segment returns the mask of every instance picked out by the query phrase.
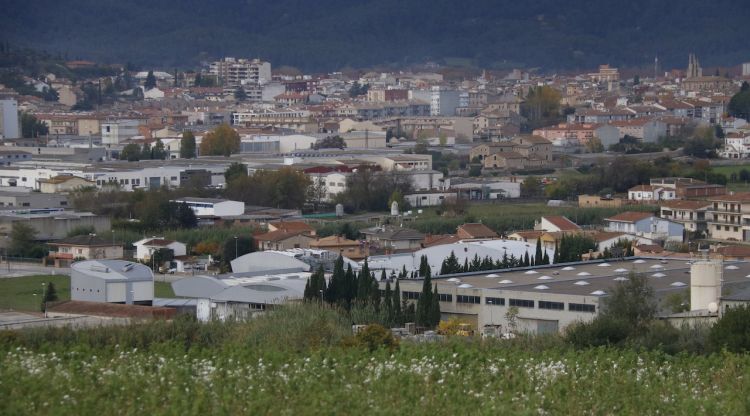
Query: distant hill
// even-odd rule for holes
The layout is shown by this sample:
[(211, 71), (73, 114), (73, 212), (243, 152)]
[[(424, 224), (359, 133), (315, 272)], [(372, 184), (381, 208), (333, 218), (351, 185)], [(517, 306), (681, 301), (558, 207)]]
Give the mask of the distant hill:
[(0, 39), (74, 58), (94, 59), (109, 62), (182, 67), (222, 56), (262, 57), (277, 65), (292, 65), (310, 71), (388, 64), (402, 65), (427, 61), (465, 63), (492, 68), (541, 67), (547, 70), (592, 68), (601, 63), (649, 67), (657, 53), (665, 68), (686, 66), (688, 52), (696, 52), (704, 66), (737, 64), (750, 59), (750, 2), (721, 0), (685, 0), (678, 2), (662, 0), (601, 0), (594, 2), (579, 0), (377, 0), (68, 0), (0, 0)]

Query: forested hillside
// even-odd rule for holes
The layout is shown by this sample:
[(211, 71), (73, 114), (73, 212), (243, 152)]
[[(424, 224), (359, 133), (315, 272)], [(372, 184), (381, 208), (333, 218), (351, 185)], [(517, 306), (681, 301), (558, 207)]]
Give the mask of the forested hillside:
[(602, 62), (622, 66), (649, 66), (657, 53), (666, 68), (686, 66), (688, 52), (696, 52), (705, 66), (738, 64), (750, 58), (749, 29), (750, 3), (724, 0), (709, 1), (685, 0), (678, 3), (660, 0), (601, 0), (594, 3), (582, 0), (538, 0), (521, 2), (514, 0), (471, 0), (460, 2), (449, 0), (243, 0), (69, 0), (0, 0), (0, 39), (73, 58), (179, 67), (222, 56), (259, 56), (278, 65), (293, 65), (309, 71), (387, 64), (409, 64), (427, 61), (468, 63), (485, 67), (503, 68), (515, 66), (540, 67), (548, 70), (592, 68)]

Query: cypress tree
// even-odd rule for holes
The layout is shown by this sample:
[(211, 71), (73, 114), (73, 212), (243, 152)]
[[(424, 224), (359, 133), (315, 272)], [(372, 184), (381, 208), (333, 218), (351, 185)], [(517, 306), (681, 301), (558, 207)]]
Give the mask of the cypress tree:
[(535, 249), (534, 262), (536, 264), (543, 264), (543, 256), (541, 242), (541, 238), (537, 238), (536, 251)]
[(468, 257), (465, 257), (464, 265), (463, 268), (463, 272), (465, 273), (470, 271), (470, 268), (468, 262)]
[(546, 250), (547, 249), (545, 249), (543, 257), (542, 264), (549, 265), (550, 263), (550, 259)]
[(420, 296), (417, 302), (416, 313), (416, 322), (418, 326), (429, 327), (431, 322), (430, 313), (432, 306), (432, 294), (431, 277), (428, 275), (424, 277), (423, 286)]
[(385, 310), (386, 320), (390, 326), (394, 323), (394, 316), (392, 296), (392, 292), (390, 282), (386, 282), (385, 291), (383, 301), (383, 309)]
[(521, 264), (525, 267), (527, 267), (531, 265), (530, 262), (530, 260), (528, 252), (526, 252), (524, 253), (523, 264)]
[(348, 264), (347, 270), (344, 277), (344, 288), (343, 292), (347, 309), (350, 307), (356, 296), (357, 292), (357, 281), (355, 273), (353, 271), (351, 264)]
[(387, 277), (385, 269), (383, 269), (381, 274), (381, 278), (380, 280), (382, 281), (386, 281), (387, 279)]
[(356, 299), (365, 303), (368, 299), (370, 294), (371, 285), (370, 278), (370, 273), (367, 258), (366, 258), (363, 265), (362, 269), (360, 271), (357, 283), (357, 292)]
[(371, 286), (369, 290), (369, 295), (370, 301), (373, 305), (376, 311), (380, 311), (381, 299), (381, 295), (378, 283), (373, 273), (372, 275), (371, 273), (369, 282)]
[(336, 303), (343, 299), (342, 292), (343, 294), (343, 287), (345, 278), (345, 274), (343, 266), (343, 257), (339, 256), (334, 263), (334, 270), (327, 289), (325, 292), (325, 298), (328, 303)]
[(559, 247), (557, 241), (555, 243), (555, 247), (553, 257), (553, 263), (556, 264), (560, 263), (560, 252)]
[(392, 306), (394, 317), (395, 322), (400, 325), (404, 325), (404, 320), (403, 311), (401, 305), (401, 296), (399, 280), (396, 280), (395, 288), (392, 297), (392, 301), (393, 305)]
[(441, 313), (440, 309), (438, 289), (436, 282), (432, 295), (432, 299), (430, 311), (430, 321), (432, 328), (438, 325), (440, 321), (441, 317)]

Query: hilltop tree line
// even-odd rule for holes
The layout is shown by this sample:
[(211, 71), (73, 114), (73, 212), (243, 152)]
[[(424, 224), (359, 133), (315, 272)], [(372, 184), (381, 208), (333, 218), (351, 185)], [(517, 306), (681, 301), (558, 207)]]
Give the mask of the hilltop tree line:
[[(199, 2), (171, 0), (154, 5), (143, 1), (129, 8), (113, 0), (64, 2), (41, 0), (34, 2), (13, 1), (12, 12), (0, 14), (0, 27), (13, 28), (5, 35), (11, 40), (64, 52), (71, 59), (97, 57), (112, 62), (133, 61), (166, 67), (193, 65), (221, 56), (260, 56), (278, 65), (291, 65), (314, 71), (387, 64), (407, 66), (428, 61), (444, 65), (458, 60), (465, 65), (505, 69), (516, 67), (543, 67), (549, 69), (591, 69), (604, 62), (617, 66), (641, 66), (651, 63), (656, 52), (666, 68), (686, 66), (686, 45), (693, 45), (705, 64), (735, 64), (747, 57), (748, 47), (736, 32), (750, 17), (750, 11), (727, 0), (719, 0), (709, 6), (704, 2), (688, 0), (677, 10), (668, 3), (642, 0), (593, 8), (581, 0), (558, 2), (549, 0), (528, 2), (478, 0), (459, 5), (447, 0), (429, 1), (295, 2), (283, 0), (258, 6), (255, 2), (216, 1), (211, 8)], [(109, 15), (115, 9), (125, 25), (116, 25), (97, 17)], [(222, 21), (221, 30), (205, 23)], [(360, 30), (364, 27), (387, 28), (391, 30)], [(394, 28), (409, 28), (407, 36)], [(670, 16), (670, 25), (663, 24), (663, 16)], [(87, 24), (68, 25), (73, 21)], [(610, 45), (618, 45), (616, 53)]]

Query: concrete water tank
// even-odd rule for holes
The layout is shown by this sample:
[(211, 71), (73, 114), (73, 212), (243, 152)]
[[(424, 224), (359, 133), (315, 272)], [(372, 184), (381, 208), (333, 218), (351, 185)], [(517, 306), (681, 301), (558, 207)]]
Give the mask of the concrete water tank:
[(340, 203), (336, 205), (335, 210), (336, 217), (338, 217), (340, 218), (344, 216), (344, 206)]
[(397, 202), (395, 201), (393, 201), (391, 205), (391, 215), (394, 216), (398, 216), (399, 214), (399, 207)]
[(691, 311), (704, 310), (708, 310), (711, 303), (718, 303), (721, 295), (721, 282), (722, 278), (723, 262), (720, 260), (701, 259), (693, 262), (691, 266), (690, 274), (691, 292)]

